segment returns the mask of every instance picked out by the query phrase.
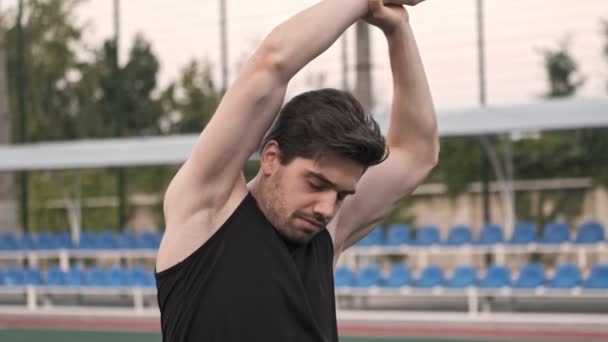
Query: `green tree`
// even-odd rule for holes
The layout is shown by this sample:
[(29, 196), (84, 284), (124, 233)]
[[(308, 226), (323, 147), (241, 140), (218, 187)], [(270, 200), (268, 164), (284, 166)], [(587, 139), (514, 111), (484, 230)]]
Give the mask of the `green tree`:
[[(117, 100), (124, 114), (124, 135), (149, 135), (161, 133), (159, 122), (164, 112), (162, 105), (163, 94), (156, 95), (159, 63), (149, 43), (141, 35), (136, 38), (130, 50), (127, 61), (120, 68), (120, 82), (116, 82), (113, 66), (114, 46), (113, 41), (108, 41), (98, 48), (89, 48), (82, 39), (85, 26), (78, 23), (75, 18), (75, 11), (82, 1), (76, 0), (25, 1), (24, 29), (26, 38), (27, 66), (28, 141), (41, 141), (108, 137), (114, 136), (118, 124), (115, 107)], [(79, 171), (32, 172), (30, 179), (30, 220), (34, 229), (64, 229), (68, 222), (65, 210), (48, 208), (49, 200), (56, 199), (73, 202), (83, 198), (74, 198), (75, 194), (86, 196), (113, 196), (114, 180), (112, 173), (106, 170)], [(2, 21), (7, 30), (9, 97), (10, 112), (16, 115), (17, 93), (17, 32), (15, 22)], [(84, 211), (84, 222), (89, 227), (111, 227), (116, 216), (113, 208), (99, 209)], [(135, 177), (133, 192), (145, 188), (152, 176)], [(19, 117), (12, 117), (13, 132), (17, 132)], [(12, 9), (10, 17), (15, 17)]]
[(482, 152), (478, 139), (475, 137), (450, 137), (441, 139), (441, 147), (438, 167), (434, 170), (429, 179), (430, 181), (439, 182), (445, 184), (450, 195), (454, 196), (467, 190), (469, 184), (480, 179), (481, 158)]
[[(77, 51), (84, 47), (81, 41), (83, 27), (76, 22), (74, 11), (80, 2), (79, 0), (55, 0), (35, 1), (24, 1), (24, 13), (22, 22), (24, 35), (25, 59), (21, 60), (25, 65), (25, 75), (27, 110), (27, 129), (25, 138), (29, 141), (56, 140), (74, 138), (78, 135), (75, 126), (75, 109), (72, 101), (78, 82), (78, 70), (79, 66)], [(19, 93), (17, 66), (19, 61), (18, 36), (15, 10), (9, 8), (7, 18), (13, 19), (2, 23), (7, 33), (7, 76), (9, 84), (9, 106), (12, 117), (12, 129), (14, 141), (20, 140), (22, 136), (18, 129), (20, 121), (17, 98)], [(45, 198), (54, 193), (49, 172), (33, 172), (29, 178), (30, 218), (33, 227), (37, 227), (38, 208), (44, 206)], [(40, 187), (36, 186), (41, 182), (45, 185)]]
[[(516, 167), (516, 173), (520, 179), (539, 179), (555, 177), (580, 177), (589, 176), (586, 160), (588, 149), (583, 138), (586, 130), (565, 131), (543, 132), (539, 139), (525, 139), (516, 143), (514, 149), (514, 163)], [(585, 77), (580, 74), (578, 64), (572, 56), (569, 48), (568, 39), (562, 39), (558, 47), (554, 49), (547, 48), (542, 51), (549, 88), (544, 97), (548, 99), (564, 98), (574, 96), (578, 90), (584, 83)], [(583, 194), (581, 191), (540, 191), (536, 208), (517, 206), (518, 211), (517, 216), (527, 219), (534, 219), (541, 230), (546, 223), (555, 220), (559, 214), (571, 218), (580, 214)], [(551, 201), (554, 205), (548, 213), (544, 210), (546, 202)], [(524, 203), (531, 203), (527, 198)]]
[[(81, 40), (83, 27), (77, 24), (73, 11), (81, 1), (77, 0), (57, 0), (35, 1), (25, 1), (24, 32), (27, 52), (26, 63), (26, 76), (28, 109), (27, 116), (27, 136), (29, 141), (54, 140), (74, 138), (78, 135), (74, 122), (75, 112), (72, 103), (72, 98), (78, 83), (78, 49), (83, 47)], [(7, 38), (8, 54), (9, 104), (10, 112), (14, 114), (19, 113), (17, 109), (17, 71), (18, 55), (16, 22), (8, 23)], [(16, 130), (17, 125), (14, 124), (13, 137), (20, 137)], [(18, 118), (13, 117), (13, 123), (19, 122)]]
[(113, 41), (108, 40), (98, 49), (93, 51), (93, 61), (89, 63), (83, 63), (80, 68), (82, 72), (77, 91), (78, 125), (83, 137), (110, 137), (115, 135), (119, 125), (124, 136), (157, 135), (161, 133), (160, 126), (160, 120), (164, 113), (162, 103), (163, 95), (156, 95), (157, 87), (157, 78), (160, 67), (159, 62), (150, 45), (143, 35), (139, 34), (135, 39), (129, 53), (129, 57), (125, 64), (119, 67), (118, 78), (114, 71), (113, 62), (116, 47)]
[(199, 133), (204, 128), (211, 118), (217, 107), (221, 98), (221, 94), (212, 77), (210, 64), (206, 62), (191, 61), (188, 65), (181, 70), (178, 81), (170, 86), (164, 94), (165, 98), (166, 114), (165, 120), (166, 124), (166, 130), (172, 133)]
[(549, 91), (545, 96), (548, 98), (555, 98), (575, 95), (576, 91), (584, 84), (585, 78), (578, 71), (578, 64), (571, 55), (569, 48), (569, 39), (563, 38), (558, 49), (545, 49), (541, 52), (543, 53), (549, 86)]
[[(608, 173), (605, 171), (608, 170), (608, 147), (608, 127), (603, 127), (590, 130), (584, 130), (582, 139), (587, 147), (586, 159), (590, 163), (589, 170), (593, 176), (594, 180), (598, 183), (608, 187)], [(604, 40), (603, 53), (607, 67), (608, 65), (608, 20), (601, 20), (600, 25)], [(606, 82), (606, 90), (608, 95), (608, 79)]]

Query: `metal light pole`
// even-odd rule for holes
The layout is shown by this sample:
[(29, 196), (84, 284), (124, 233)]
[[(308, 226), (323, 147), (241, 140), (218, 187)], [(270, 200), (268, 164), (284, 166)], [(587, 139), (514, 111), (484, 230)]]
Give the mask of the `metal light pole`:
[(229, 75), (228, 66), (228, 49), (227, 26), (226, 4), (226, 0), (219, 0), (220, 16), (220, 33), (221, 55), (222, 83), (222, 87), (221, 90), (223, 95), (226, 91), (228, 86)]
[[(2, 2), (0, 1), (0, 144), (10, 144), (12, 141), (12, 125), (13, 119), (9, 111), (8, 101), (7, 54), (7, 49), (5, 37), (5, 32), (2, 28), (2, 24), (4, 17), (2, 11)], [(7, 173), (0, 173), (0, 202), (12, 204), (7, 206), (5, 210), (0, 210), (0, 232), (12, 231), (16, 230), (19, 225), (17, 206), (17, 186), (13, 173), (5, 172)]]
[[(118, 138), (124, 135), (124, 120), (125, 122), (122, 98), (123, 91), (122, 87), (123, 85), (120, 67), (119, 53), (120, 39), (120, 0), (114, 0), (113, 4), (114, 10), (114, 16), (113, 20), (114, 26), (114, 43), (115, 47), (113, 59), (114, 86), (115, 90), (115, 95), (113, 101), (116, 123), (115, 134)], [(125, 229), (126, 219), (126, 181), (125, 170), (122, 166), (116, 169), (118, 204), (117, 218), (119, 230)]]
[[(27, 127), (27, 109), (26, 94), (27, 90), (26, 77), (26, 63), (25, 36), (23, 26), (23, 17), (24, 7), (23, 0), (19, 0), (18, 4), (17, 25), (17, 48), (18, 52), (17, 69), (17, 85), (18, 89), (17, 94), (18, 110), (20, 117), (20, 142), (25, 144), (28, 140)], [(21, 219), (24, 233), (30, 232), (28, 213), (29, 209), (28, 191), (29, 172), (22, 172), (20, 177), (21, 199)]]
[[(512, 147), (509, 134), (504, 135), (506, 147), (506, 157), (504, 169), (498, 158), (498, 157), (488, 136), (480, 136), (480, 143), (484, 152), (482, 163), (482, 183), (483, 209), (484, 223), (491, 223), (492, 218), (490, 206), (489, 181), (490, 169), (493, 165), (496, 177), (499, 182), (501, 198), (502, 198), (505, 215), (505, 235), (510, 236), (515, 219), (515, 201), (513, 187), (514, 170), (513, 165)], [(485, 51), (484, 4), (483, 0), (477, 0), (477, 19), (479, 74), (479, 101), (482, 108), (486, 106), (486, 93), (487, 89), (486, 80), (486, 70)]]
[[(476, 4), (477, 12), (477, 24), (478, 66), (479, 88), (479, 103), (482, 108), (486, 106), (486, 97), (485, 48), (484, 25), (484, 21), (483, 0), (477, 0)], [(482, 158), (481, 165), (482, 187), (483, 217), (484, 223), (487, 224), (491, 222), (490, 196), (489, 189), (490, 163), (487, 156), (483, 151), (483, 141), (482, 142)], [(487, 136), (483, 136), (479, 139), (485, 140), (489, 140)]]

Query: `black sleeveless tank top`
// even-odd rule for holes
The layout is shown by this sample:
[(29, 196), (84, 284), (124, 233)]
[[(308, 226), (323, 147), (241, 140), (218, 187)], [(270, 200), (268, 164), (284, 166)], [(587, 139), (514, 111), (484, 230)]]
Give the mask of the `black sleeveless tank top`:
[(249, 193), (231, 216), (207, 242), (185, 260), (166, 270), (156, 274), (163, 340), (167, 342), (199, 341), (212, 342), (253, 341), (269, 342), (292, 341), (313, 341), (338, 342), (333, 277), (333, 244), (328, 232), (324, 229), (306, 245), (292, 246), (285, 242), (261, 212), (254, 197)]

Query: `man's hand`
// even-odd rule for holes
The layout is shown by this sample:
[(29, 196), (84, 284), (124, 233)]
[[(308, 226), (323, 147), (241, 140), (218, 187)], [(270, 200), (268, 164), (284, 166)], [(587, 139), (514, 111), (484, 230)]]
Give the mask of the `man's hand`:
[(386, 34), (390, 34), (398, 27), (409, 20), (409, 17), (404, 5), (414, 6), (424, 1), (425, 0), (369, 0), (369, 13), (362, 19), (370, 24), (379, 28)]

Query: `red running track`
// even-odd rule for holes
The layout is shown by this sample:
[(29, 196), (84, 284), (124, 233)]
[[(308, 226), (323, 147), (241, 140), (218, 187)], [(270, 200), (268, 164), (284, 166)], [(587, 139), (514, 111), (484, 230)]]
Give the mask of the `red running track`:
[[(591, 330), (555, 328), (544, 327), (540, 328), (530, 327), (498, 327), (476, 326), (468, 324), (464, 326), (447, 326), (440, 323), (436, 326), (428, 325), (402, 324), (389, 324), (341, 323), (339, 329), (341, 336), (389, 337), (406, 338), (418, 337), (423, 338), (437, 338), (466, 339), (470, 338), (488, 340), (510, 340), (519, 341), (540, 340), (563, 341), (590, 342), (608, 341), (608, 330)], [(160, 322), (156, 319), (112, 318), (69, 317), (45, 317), (9, 316), (0, 316), (0, 328), (27, 329), (93, 330), (100, 331), (151, 332), (160, 332)]]

